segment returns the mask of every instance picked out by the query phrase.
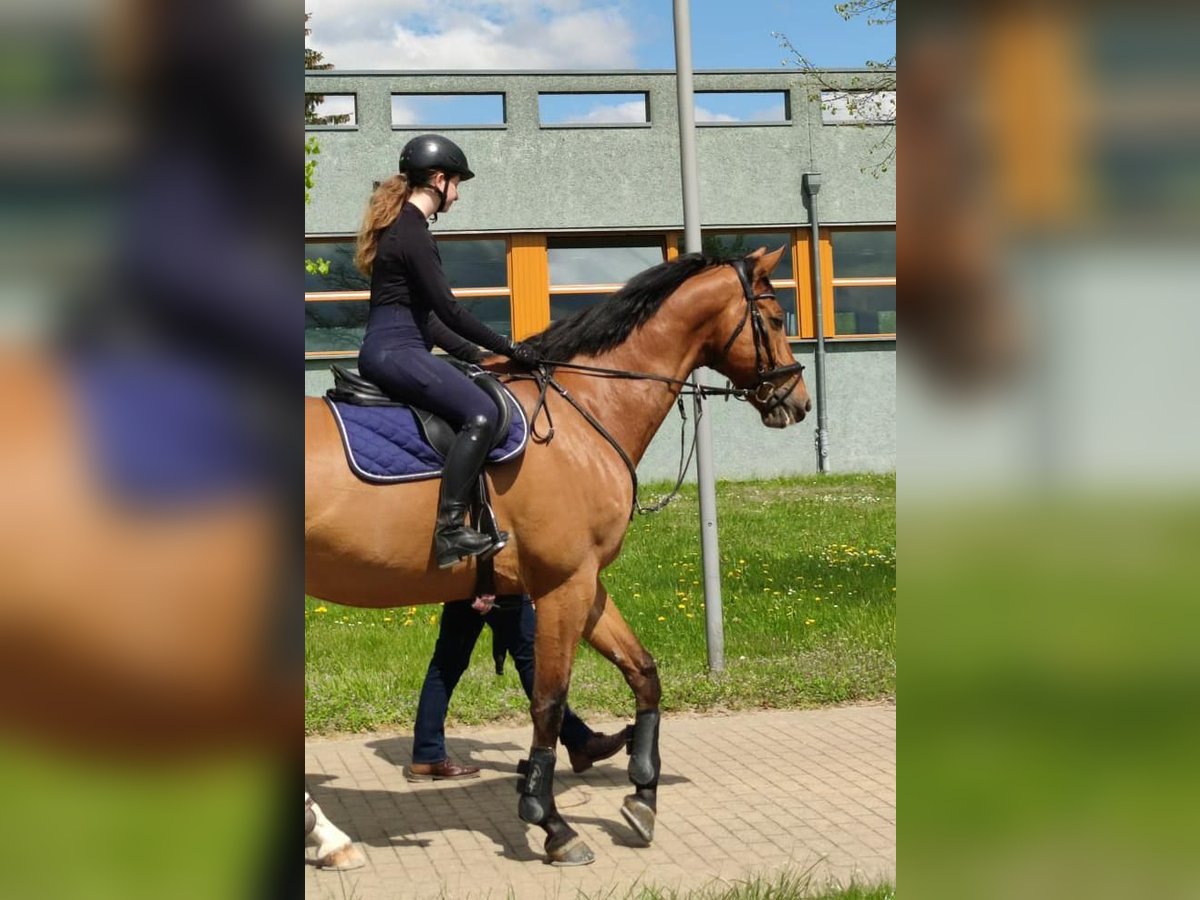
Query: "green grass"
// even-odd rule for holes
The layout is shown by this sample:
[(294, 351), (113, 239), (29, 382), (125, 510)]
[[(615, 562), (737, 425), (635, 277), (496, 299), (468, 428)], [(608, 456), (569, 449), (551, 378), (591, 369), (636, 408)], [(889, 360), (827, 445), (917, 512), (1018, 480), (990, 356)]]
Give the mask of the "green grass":
[[(727, 671), (715, 676), (707, 672), (697, 493), (693, 486), (662, 513), (633, 521), (620, 558), (604, 573), (605, 584), (627, 620), (659, 664), (665, 711), (817, 706), (890, 696), (894, 691), (895, 475), (856, 475), (722, 483), (717, 486)], [(306, 731), (312, 733), (409, 727), (436, 635), (440, 606), (365, 611), (306, 599)], [(509, 662), (503, 677), (495, 677), (490, 656), (490, 631), (485, 630), (474, 658), (451, 703), (451, 722), (468, 724), (527, 718), (527, 702)], [(585, 645), (577, 656), (571, 687), (571, 705), (587, 719), (631, 717), (633, 697), (616, 669)], [(666, 486), (648, 485), (641, 494), (649, 500)]]
[[(809, 872), (782, 871), (770, 876), (755, 876), (731, 882), (716, 881), (705, 887), (690, 889), (680, 889), (638, 884), (622, 888), (610, 887), (591, 893), (579, 890), (572, 896), (574, 900), (895, 900), (895, 887), (889, 883), (864, 885), (853, 879), (846, 887), (834, 882), (820, 886), (814, 885)], [(468, 900), (519, 900), (511, 887), (499, 896), (491, 888), (481, 893), (468, 895)], [(349, 900), (353, 900), (356, 893), (353, 885), (344, 895)], [(450, 900), (450, 896), (442, 893), (443, 900)]]
[(895, 900), (895, 888), (889, 884), (863, 885), (853, 880), (847, 887), (837, 884), (815, 885), (807, 872), (784, 871), (770, 876), (755, 876), (730, 883), (719, 881), (698, 889), (679, 889), (638, 885), (621, 891), (614, 889), (592, 894), (579, 893), (577, 900)]

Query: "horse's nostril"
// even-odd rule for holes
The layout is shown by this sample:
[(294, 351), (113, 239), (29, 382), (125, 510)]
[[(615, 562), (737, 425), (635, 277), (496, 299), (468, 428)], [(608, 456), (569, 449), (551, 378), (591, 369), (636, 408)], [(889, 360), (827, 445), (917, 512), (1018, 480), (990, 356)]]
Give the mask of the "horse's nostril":
[(807, 399), (805, 405), (805, 412), (811, 412), (812, 408), (812, 403), (811, 399)]

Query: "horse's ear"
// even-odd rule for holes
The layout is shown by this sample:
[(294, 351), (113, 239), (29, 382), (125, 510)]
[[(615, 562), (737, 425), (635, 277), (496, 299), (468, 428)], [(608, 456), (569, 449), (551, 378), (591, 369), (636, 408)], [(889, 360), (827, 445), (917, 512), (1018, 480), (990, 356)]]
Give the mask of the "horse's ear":
[(787, 245), (782, 245), (776, 250), (770, 253), (765, 253), (765, 248), (761, 248), (747, 258), (755, 259), (755, 274), (762, 277), (768, 277), (778, 264)]

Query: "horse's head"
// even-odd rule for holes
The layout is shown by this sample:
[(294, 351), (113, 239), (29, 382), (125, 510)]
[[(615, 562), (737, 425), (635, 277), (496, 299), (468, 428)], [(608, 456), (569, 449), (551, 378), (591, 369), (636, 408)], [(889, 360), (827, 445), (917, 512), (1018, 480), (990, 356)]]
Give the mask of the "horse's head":
[(769, 278), (786, 248), (769, 253), (763, 247), (748, 256), (735, 261), (725, 270), (732, 284), (729, 302), (719, 316), (711, 365), (731, 380), (736, 387), (749, 390), (749, 400), (759, 411), (765, 425), (780, 428), (803, 420), (812, 405), (802, 374), (803, 367), (795, 362), (786, 336), (784, 312), (776, 300)]

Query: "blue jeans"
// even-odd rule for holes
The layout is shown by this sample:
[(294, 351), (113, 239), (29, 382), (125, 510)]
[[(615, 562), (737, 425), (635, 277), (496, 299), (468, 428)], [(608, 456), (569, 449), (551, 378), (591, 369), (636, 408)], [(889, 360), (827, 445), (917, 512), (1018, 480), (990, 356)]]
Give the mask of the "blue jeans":
[[(531, 699), (533, 690), (535, 617), (533, 606), (528, 596), (506, 595), (498, 598), (496, 606), (484, 616), (473, 609), (469, 599), (445, 603), (439, 629), (439, 634), (420, 695), (415, 722), (412, 759), (413, 763), (434, 764), (447, 758), (444, 735), (445, 720), (451, 695), (470, 662), (470, 658), (485, 622), (493, 630), (493, 641), (511, 654), (524, 691)], [(560, 739), (568, 749), (579, 749), (594, 732), (567, 706), (564, 713)]]

